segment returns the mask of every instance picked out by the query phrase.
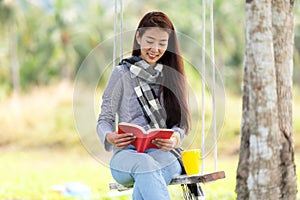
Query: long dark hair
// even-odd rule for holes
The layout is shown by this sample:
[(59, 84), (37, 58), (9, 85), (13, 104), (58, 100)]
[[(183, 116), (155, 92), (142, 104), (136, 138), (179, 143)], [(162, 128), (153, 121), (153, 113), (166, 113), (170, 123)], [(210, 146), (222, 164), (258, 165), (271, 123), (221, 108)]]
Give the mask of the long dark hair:
[[(136, 35), (138, 31), (140, 38), (144, 34), (147, 28), (156, 27), (161, 28), (169, 33), (168, 47), (164, 54), (157, 62), (164, 65), (163, 72), (163, 82), (160, 88), (159, 93), (159, 99), (162, 94), (164, 100), (163, 104), (166, 111), (167, 117), (166, 122), (168, 129), (175, 125), (189, 130), (190, 126), (190, 115), (188, 107), (187, 98), (186, 83), (184, 71), (184, 66), (177, 38), (174, 27), (171, 21), (167, 15), (161, 12), (157, 11), (153, 11), (146, 14), (141, 20), (135, 33)], [(140, 46), (134, 36), (134, 41), (132, 55), (135, 56), (140, 56), (141, 53)]]

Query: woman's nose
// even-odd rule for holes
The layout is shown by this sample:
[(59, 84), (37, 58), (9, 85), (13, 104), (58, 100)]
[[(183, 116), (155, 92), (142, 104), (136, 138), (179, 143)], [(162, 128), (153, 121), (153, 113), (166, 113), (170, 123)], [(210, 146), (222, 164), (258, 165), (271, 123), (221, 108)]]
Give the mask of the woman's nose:
[(158, 44), (153, 43), (155, 44), (151, 45), (151, 50), (157, 52), (159, 50), (158, 45)]

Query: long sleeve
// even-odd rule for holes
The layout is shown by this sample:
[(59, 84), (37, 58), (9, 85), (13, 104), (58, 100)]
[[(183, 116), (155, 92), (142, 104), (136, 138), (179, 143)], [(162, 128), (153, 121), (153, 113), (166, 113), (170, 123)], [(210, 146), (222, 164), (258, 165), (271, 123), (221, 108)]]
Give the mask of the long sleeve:
[(186, 131), (185, 129), (180, 128), (176, 125), (171, 128), (175, 131), (174, 132), (173, 134), (175, 134), (179, 140), (178, 145), (179, 146), (182, 144)]
[(118, 111), (123, 92), (122, 77), (122, 73), (120, 68), (118, 67), (114, 67), (109, 80), (102, 96), (101, 112), (99, 115), (97, 126), (97, 133), (101, 141), (104, 146), (106, 151), (110, 151), (113, 149), (113, 145), (111, 145), (107, 140), (106, 142), (106, 137), (107, 133), (110, 133), (115, 131), (115, 125), (116, 115)]

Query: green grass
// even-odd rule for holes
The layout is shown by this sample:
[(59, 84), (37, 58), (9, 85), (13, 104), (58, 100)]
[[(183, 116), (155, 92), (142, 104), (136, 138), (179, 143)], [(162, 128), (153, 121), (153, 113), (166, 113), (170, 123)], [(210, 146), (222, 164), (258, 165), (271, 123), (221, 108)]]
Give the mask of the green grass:
[[(75, 128), (73, 116), (72, 103), (72, 85), (65, 83), (44, 88), (36, 88), (26, 94), (21, 94), (18, 98), (10, 97), (3, 100), (0, 104), (0, 138), (0, 199), (10, 200), (15, 199), (29, 200), (36, 199), (69, 199), (60, 195), (51, 190), (51, 186), (58, 184), (62, 184), (74, 182), (80, 182), (89, 186), (91, 189), (94, 199), (121, 199), (119, 200), (131, 199), (129, 193), (119, 197), (111, 197), (121, 193), (115, 192), (110, 192), (108, 188), (108, 183), (113, 181), (109, 169), (98, 162), (87, 153), (81, 144)], [(202, 189), (206, 195), (208, 200), (217, 199), (225, 200), (235, 199), (235, 186), (236, 172), (238, 161), (239, 139), (239, 132), (241, 112), (241, 100), (239, 97), (227, 94), (226, 105), (226, 116), (221, 136), (218, 142), (218, 170), (225, 170), (226, 178), (209, 184), (203, 185)], [(300, 102), (295, 100), (294, 107), (294, 127), (297, 173), (299, 178), (300, 174), (299, 168), (300, 162), (298, 155), (300, 145), (300, 112), (295, 112), (300, 109)], [(173, 200), (180, 200), (182, 199), (180, 186), (168, 186)], [(213, 171), (211, 158), (209, 157), (205, 162), (205, 172)], [(296, 87), (294, 94), (294, 99), (300, 99), (299, 91)], [(298, 177), (298, 187), (300, 182)]]
[(75, 151), (59, 151), (54, 149), (48, 150), (22, 152), (14, 151), (8, 151), (2, 152), (0, 163), (0, 180), (2, 180), (0, 183), (0, 199), (55, 199), (61, 197), (61, 199), (67, 199), (50, 189), (54, 185), (75, 182), (80, 182), (87, 185), (91, 188), (93, 195), (98, 199), (103, 199), (102, 195), (108, 192), (107, 183), (112, 180), (108, 169), (100, 164), (86, 153)]
[[(52, 185), (59, 184), (63, 184), (73, 182), (80, 182), (90, 187), (94, 198), (103, 200), (116, 199), (130, 199), (130, 194), (118, 197), (109, 197), (117, 192), (111, 193), (108, 188), (108, 183), (113, 181), (108, 168), (102, 165), (95, 160), (86, 152), (82, 148), (82, 152), (78, 149), (74, 151), (44, 150), (30, 150), (26, 152), (11, 150), (6, 150), (1, 152), (0, 163), (0, 199), (59, 199), (71, 199), (62, 196), (50, 190)], [(216, 199), (227, 200), (235, 199), (235, 179), (238, 159), (235, 155), (230, 157), (222, 157), (218, 159), (218, 168), (225, 171), (226, 178), (207, 184), (201, 186), (208, 200), (212, 200)], [(182, 199), (180, 186), (168, 186), (173, 200), (180, 200)], [(212, 162), (207, 161), (207, 168), (211, 167)], [(300, 170), (297, 168), (298, 178), (300, 174)], [(298, 158), (296, 164), (300, 164)]]
[[(61, 151), (53, 149), (51, 150), (30, 150), (26, 152), (11, 150), (2, 151), (0, 162), (0, 191), (0, 199), (54, 199), (58, 198), (63, 199), (68, 199), (63, 197), (51, 190), (51, 186), (58, 184), (63, 184), (73, 182), (80, 182), (89, 186), (91, 189), (94, 199), (117, 199), (128, 198), (129, 194), (124, 197), (109, 198), (110, 193), (108, 187), (108, 183), (113, 181), (108, 168), (102, 165), (95, 160), (85, 151)], [(234, 199), (235, 171), (237, 162), (236, 158), (232, 157), (225, 160), (221, 158), (219, 161), (220, 169), (226, 171), (226, 179), (220, 180), (216, 182), (209, 184), (203, 186), (203, 190), (208, 197), (207, 199)], [(173, 199), (182, 199), (180, 186), (168, 186)]]

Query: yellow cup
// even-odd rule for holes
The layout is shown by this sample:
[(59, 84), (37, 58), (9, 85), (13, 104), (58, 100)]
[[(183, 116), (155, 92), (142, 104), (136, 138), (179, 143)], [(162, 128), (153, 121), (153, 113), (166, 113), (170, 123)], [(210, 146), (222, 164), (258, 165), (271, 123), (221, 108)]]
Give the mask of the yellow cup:
[(186, 150), (181, 153), (182, 155), (182, 159), (184, 167), (186, 171), (187, 175), (191, 175), (198, 174), (200, 173), (201, 161), (201, 157), (200, 150), (198, 149), (192, 149), (190, 150)]

